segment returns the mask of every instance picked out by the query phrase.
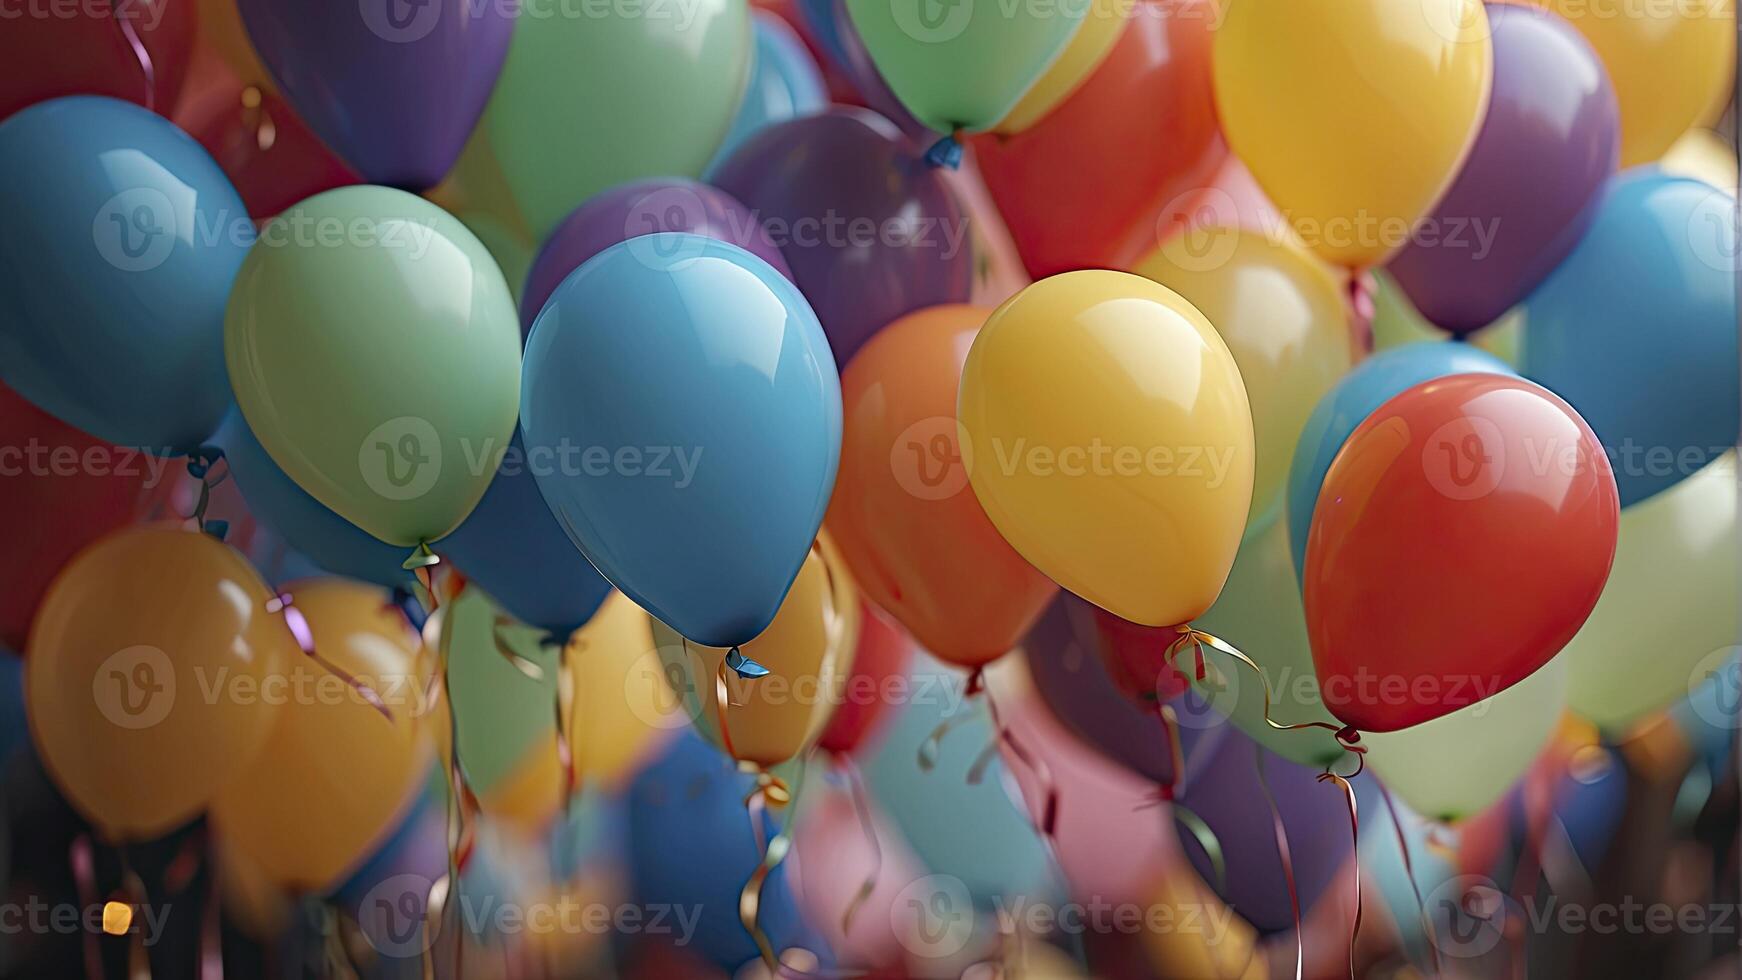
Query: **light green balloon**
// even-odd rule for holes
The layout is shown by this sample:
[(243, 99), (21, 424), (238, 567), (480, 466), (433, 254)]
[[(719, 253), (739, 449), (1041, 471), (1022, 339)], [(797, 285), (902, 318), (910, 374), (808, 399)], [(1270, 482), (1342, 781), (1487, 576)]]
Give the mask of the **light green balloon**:
[(481, 241), (457, 219), (416, 195), (377, 186), (351, 186), (314, 196), (274, 219), (263, 229), (235, 281), (226, 316), (224, 345), (231, 384), (247, 423), (280, 468), (316, 499), (384, 542), (410, 547), (437, 540), (461, 524), (482, 496), (514, 431), (519, 402), (520, 334), (515, 305), (502, 274)]
[(1527, 770), (1556, 731), (1566, 703), (1567, 671), (1564, 657), (1557, 657), (1523, 680), (1492, 697), (1407, 729), (1384, 733), (1363, 733), (1367, 763), (1395, 794), (1418, 812), (1444, 822), (1476, 814), (1501, 798)]
[[(527, 757), (536, 742), (555, 739), (556, 655), (539, 644), (537, 631), (514, 623), (497, 631), (498, 616), (506, 616), (482, 590), (470, 585), (440, 610), (448, 636), (449, 677), (460, 752), (474, 790), (486, 795)], [(541, 668), (542, 677), (534, 678), (518, 668), (497, 646), (498, 633), (508, 650)]]
[[(1304, 606), (1296, 580), (1285, 522), (1279, 519), (1245, 537), (1219, 600), (1193, 625), (1221, 638), (1248, 655), (1262, 670), (1274, 696), (1269, 718), (1282, 724), (1318, 721), (1342, 726), (1322, 704), (1305, 622)], [(1264, 687), (1251, 670), (1216, 652), (1206, 653), (1206, 664), (1214, 667), (1196, 687), (1207, 696), (1211, 707), (1269, 750), (1303, 765), (1322, 766), (1336, 761), (1344, 754), (1331, 732), (1320, 729), (1278, 731), (1266, 724)], [(1190, 670), (1189, 659), (1181, 667)]]
[[(1448, 335), (1431, 324), (1423, 317), (1388, 273), (1375, 271), (1374, 317), (1372, 327), (1375, 352), (1417, 342), (1445, 340)], [(1471, 342), (1515, 368), (1519, 365), (1519, 346), (1524, 318), (1524, 308), (1520, 306), (1505, 314), (1500, 320), (1470, 335)]]
[(691, 3), (649, 4), (636, 14), (614, 10), (591, 16), (519, 16), (511, 48), (480, 127), (536, 240), (543, 241), (567, 213), (591, 196), (622, 182), (657, 176), (699, 176), (728, 131), (746, 87), (753, 39), (746, 0), (695, 0)]
[(481, 211), (461, 212), (460, 218), (485, 246), (501, 270), (508, 285), (517, 309), (534, 255), (533, 245), (491, 214)]
[(1088, 2), (1013, 2), (1009, 0), (847, 0), (849, 15), (877, 69), (899, 100), (921, 123), (940, 132), (987, 130), (1001, 121), (1064, 49), (1089, 8)]
[(1621, 511), (1617, 549), (1608, 581), (1591, 616), (1558, 658), (1569, 662), (1568, 706), (1603, 729), (1617, 734), (1649, 712), (1665, 707), (1701, 686), (1711, 669), (1734, 656), (1737, 631), (1737, 600), (1736, 455), (1731, 451), (1674, 486)]

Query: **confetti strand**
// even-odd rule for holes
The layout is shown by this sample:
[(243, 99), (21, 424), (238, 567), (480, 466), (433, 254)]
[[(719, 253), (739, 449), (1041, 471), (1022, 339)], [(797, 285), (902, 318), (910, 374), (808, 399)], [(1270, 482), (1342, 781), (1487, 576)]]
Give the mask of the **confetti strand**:
[(1265, 773), (1263, 746), (1254, 741), (1253, 763), (1256, 776), (1272, 817), (1273, 831), (1290, 903), (1295, 935), (1296, 959), (1294, 974), (1296, 980), (1301, 980), (1303, 974), (1304, 952), (1304, 940), (1301, 911), (1295, 874), (1285, 825)]
[(881, 844), (860, 769), (850, 756), (843, 752), (834, 754), (833, 759), (848, 783), (851, 798), (872, 857), (872, 867), (845, 909), (841, 924), (843, 938), (850, 937), (853, 920), (860, 907), (872, 896), (881, 874), (883, 858)]
[(1402, 863), (1418, 908), (1418, 915), (1427, 939), (1435, 976), (1443, 975), (1443, 967), (1440, 957), (1436, 933), (1415, 875), (1409, 844), (1403, 830), (1397, 809), (1389, 789), (1383, 781), (1378, 781), (1381, 797), (1387, 808), (1402, 858)]
[(1355, 952), (1363, 917), (1363, 899), (1360, 875), (1358, 802), (1349, 780), (1360, 774), (1365, 760), (1361, 759), (1362, 766), (1347, 776), (1336, 773), (1329, 767), (1316, 778), (1319, 782), (1331, 781), (1344, 791), (1349, 813), (1352, 839), (1354, 846), (1351, 853), (1355, 872), (1353, 878), (1354, 900), (1354, 912), (1348, 947), (1348, 960), (1351, 980), (1356, 977), (1355, 964)]
[(109, 0), (110, 11), (140, 67), (145, 89), (144, 107), (156, 112), (156, 73), (152, 57), (139, 35), (130, 17), (121, 10), (128, 0)]

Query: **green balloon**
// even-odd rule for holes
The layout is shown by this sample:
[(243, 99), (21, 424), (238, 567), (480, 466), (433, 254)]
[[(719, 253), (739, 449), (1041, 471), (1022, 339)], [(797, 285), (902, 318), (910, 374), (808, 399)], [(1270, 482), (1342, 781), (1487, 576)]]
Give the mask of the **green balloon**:
[(1593, 613), (1558, 658), (1569, 663), (1568, 705), (1604, 730), (1617, 734), (1648, 713), (1666, 707), (1699, 687), (1713, 670), (1734, 658), (1736, 652), (1738, 575), (1736, 555), (1736, 455), (1732, 451), (1681, 482), (1621, 511), (1617, 548), (1610, 575)]
[[(1448, 335), (1434, 326), (1425, 319), (1388, 273), (1375, 270), (1374, 314), (1372, 328), (1375, 352), (1416, 342), (1445, 340)], [(1519, 363), (1519, 346), (1525, 310), (1520, 306), (1509, 312), (1496, 322), (1475, 332), (1470, 337), (1471, 342), (1516, 368)]]
[(1064, 49), (1089, 9), (1089, 2), (1016, 2), (1012, 0), (847, 0), (848, 13), (877, 69), (898, 99), (923, 125), (940, 132), (989, 130), (1003, 119)]
[(502, 274), (481, 241), (457, 219), (420, 197), (380, 186), (353, 186), (315, 195), (268, 223), (235, 280), (225, 319), (225, 353), (232, 387), (247, 423), (284, 473), (326, 506), (384, 542), (411, 547), (438, 540), (459, 525), (482, 497), (513, 434), (519, 402), (520, 334), (515, 305)]
[(505, 278), (517, 309), (534, 255), (533, 245), (514, 232), (502, 221), (485, 211), (463, 211), (460, 215), (461, 220), (481, 241), (497, 263)]
[(693, 4), (648, 5), (638, 16), (616, 11), (593, 16), (519, 16), (510, 51), (480, 125), (534, 238), (540, 242), (577, 205), (603, 190), (627, 181), (658, 176), (699, 176), (728, 131), (746, 88), (753, 38), (746, 0), (697, 0)]
[[(512, 621), (497, 627), (506, 615), (479, 588), (469, 585), (441, 610), (447, 635), (450, 688), (461, 756), (474, 791), (486, 795), (529, 755), (536, 742), (554, 740), (557, 656), (539, 643), (539, 632)], [(530, 676), (503, 652), (503, 648), (539, 668), (540, 677)]]

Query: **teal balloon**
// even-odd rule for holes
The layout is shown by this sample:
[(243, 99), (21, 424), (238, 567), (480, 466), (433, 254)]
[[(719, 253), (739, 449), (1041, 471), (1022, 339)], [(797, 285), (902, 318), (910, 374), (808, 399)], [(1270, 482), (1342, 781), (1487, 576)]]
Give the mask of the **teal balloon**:
[(1286, 518), (1297, 581), (1302, 579), (1307, 542), (1318, 495), (1331, 464), (1351, 433), (1383, 404), (1412, 386), (1441, 377), (1469, 373), (1517, 374), (1512, 368), (1495, 356), (1461, 341), (1446, 341), (1409, 344), (1385, 350), (1366, 359), (1323, 396), (1304, 427), (1294, 453), (1285, 490)]
[(824, 111), (830, 102), (821, 71), (796, 32), (777, 15), (764, 10), (752, 12), (755, 43), (753, 50), (749, 84), (730, 129), (708, 168), (709, 174), (745, 141), (768, 125)]
[(254, 235), (246, 208), (222, 170), (197, 142), (161, 116), (131, 103), (100, 97), (76, 95), (33, 105), (0, 123), (0, 380), (42, 409), (100, 439), (170, 455), (198, 448), (216, 429), (231, 399), (225, 371), (223, 327), (226, 299)]
[(522, 436), (543, 498), (575, 545), (612, 584), (680, 634), (705, 646), (730, 647), (752, 640), (770, 624), (811, 547), (833, 489), (841, 443), (842, 406), (834, 359), (817, 318), (796, 287), (765, 261), (736, 246), (697, 235), (663, 232), (611, 245), (570, 274), (557, 288), (532, 325), (526, 348), (521, 408)]
[(1653, 168), (1640, 168), (1617, 177), (1608, 188), (1592, 226), (1578, 246), (1526, 301), (1522, 373), (1560, 395), (1588, 422), (1609, 453), (1623, 508), (1643, 500), (1693, 474), (1737, 441), (1742, 412), (1742, 370), (1739, 366), (1736, 279), (1738, 267), (1736, 201), (1732, 194), (1693, 179), (1668, 176)]

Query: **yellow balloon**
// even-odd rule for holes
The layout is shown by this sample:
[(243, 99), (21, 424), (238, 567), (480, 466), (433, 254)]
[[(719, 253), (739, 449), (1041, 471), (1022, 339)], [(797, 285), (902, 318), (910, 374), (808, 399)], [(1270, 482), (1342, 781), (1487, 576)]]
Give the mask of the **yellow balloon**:
[[(309, 626), (316, 656), (353, 678), (356, 686), (308, 656), (299, 656), (287, 671), (259, 691), (262, 702), (282, 702), (278, 722), (255, 764), (221, 790), (212, 807), (217, 828), (272, 880), (293, 891), (318, 891), (332, 885), (357, 864), (390, 831), (424, 785), (434, 753), (434, 732), (425, 715), (434, 659), (424, 655), (420, 635), (382, 590), (353, 581), (334, 578), (294, 583), (285, 588)], [(386, 709), (385, 716), (358, 687), (365, 686)]]
[(1227, 140), (1305, 243), (1333, 265), (1355, 268), (1377, 265), (1406, 243), (1415, 224), (1430, 211), (1453, 180), (1483, 120), (1492, 80), (1492, 52), (1485, 9), (1478, 0), (1235, 0), (1215, 36), (1213, 64), (1216, 99)]
[(42, 760), (58, 787), (91, 822), (116, 841), (154, 839), (195, 817), (261, 756), (278, 710), (254, 696), (267, 678), (281, 674), (290, 657), (301, 655), (280, 616), (267, 610), (273, 594), (239, 554), (209, 535), (168, 526), (141, 526), (120, 531), (83, 550), (56, 578), (37, 613), (29, 639), (26, 678), (27, 716)]
[(1066, 99), (1089, 77), (1105, 58), (1118, 38), (1139, 0), (1092, 0), (1089, 10), (1066, 46), (1005, 117), (993, 129), (999, 134), (1016, 134), (1028, 129)]
[[(1181, 859), (1161, 878), (1151, 909), (1154, 914), (1164, 915), (1179, 928), (1145, 930), (1143, 934), (1148, 957), (1158, 976), (1226, 980), (1262, 980), (1269, 975), (1265, 952), (1254, 929), (1217, 897), (1209, 885), (1200, 879), (1192, 867)], [(1198, 927), (1186, 927), (1186, 923), (1198, 923)]]
[[(856, 587), (829, 539), (820, 535), (770, 626), (754, 640), (742, 646), (743, 655), (769, 669), (769, 675), (747, 681), (723, 666), (728, 650), (687, 642), (663, 623), (652, 620), (665, 680), (700, 735), (733, 758), (766, 769), (803, 754), (817, 741), (839, 701), (859, 629), (860, 606)], [(716, 678), (723, 676), (728, 684), (723, 724)]]
[(1131, 622), (1158, 627), (1186, 623), (1212, 606), (1228, 575), (1248, 516), (1254, 473), (1253, 421), (1241, 374), (1229, 349), (1208, 320), (1180, 295), (1152, 281), (1126, 273), (1094, 270), (1066, 273), (1032, 284), (995, 311), (978, 335), (966, 361), (958, 401), (965, 465), (977, 497), (995, 526), (1026, 560), (1065, 588)]
[(269, 91), (276, 90), (270, 73), (260, 60), (241, 20), (236, 0), (198, 0), (198, 40), (216, 52), (237, 75), (242, 82)]
[(1249, 531), (1262, 528), (1276, 519), (1292, 456), (1304, 424), (1320, 400), (1352, 366), (1354, 357), (1342, 284), (1323, 263), (1295, 242), (1253, 231), (1228, 228), (1215, 236), (1221, 246), (1206, 254), (1193, 244), (1204, 240), (1178, 234), (1138, 262), (1133, 271), (1178, 292), (1210, 320), (1231, 351), (1250, 396), (1256, 456)]
[(1591, 43), (1609, 73), (1619, 103), (1621, 123), (1620, 165), (1625, 168), (1659, 159), (1689, 129), (1714, 122), (1724, 107), (1736, 71), (1735, 0), (1553, 0), (1534, 0), (1538, 4), (1563, 16)]
[(1728, 142), (1710, 130), (1694, 129), (1683, 134), (1658, 163), (1666, 173), (1694, 178), (1720, 189), (1733, 192), (1738, 186), (1738, 161), (1734, 150)]
[(669, 694), (658, 692), (637, 672), (648, 664), (647, 655), (655, 649), (651, 617), (623, 594), (613, 591), (592, 619), (570, 639), (566, 657), (574, 690), (568, 734), (573, 762), (579, 775), (614, 789), (624, 784), (664, 738), (667, 728), (659, 723), (659, 700), (669, 700)]

